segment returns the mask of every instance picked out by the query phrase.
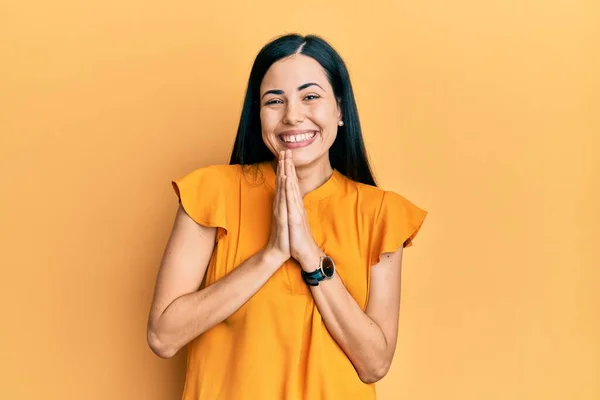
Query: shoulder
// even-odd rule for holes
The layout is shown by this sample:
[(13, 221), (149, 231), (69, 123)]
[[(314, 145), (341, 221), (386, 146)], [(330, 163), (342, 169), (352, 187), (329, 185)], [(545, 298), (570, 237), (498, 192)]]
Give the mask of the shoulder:
[(230, 192), (239, 186), (240, 165), (209, 165), (203, 167), (197, 168), (172, 180), (173, 188), (180, 197), (193, 196), (207, 196), (212, 197), (219, 196), (221, 197)]
[(346, 194), (356, 201), (356, 209), (369, 220), (369, 229), (373, 236), (371, 260), (373, 260), (372, 264), (379, 262), (379, 254), (397, 251), (400, 246), (406, 247), (411, 246), (413, 240), (420, 229), (428, 213), (403, 196), (395, 192), (356, 182), (346, 179)]
[(214, 164), (197, 168), (188, 172), (179, 178), (177, 181), (184, 180), (194, 181), (200, 183), (210, 184), (212, 183), (219, 184), (233, 183), (238, 182), (241, 171), (241, 165)]
[(231, 220), (230, 210), (236, 206), (235, 200), (238, 196), (232, 196), (239, 181), (239, 165), (211, 165), (195, 169), (172, 181), (173, 188), (185, 212), (198, 224), (208, 227), (218, 227), (217, 241), (224, 237), (229, 228)]
[(384, 211), (390, 209), (402, 212), (418, 212), (418, 208), (410, 201), (402, 195), (396, 192), (369, 185), (354, 181), (344, 176), (345, 186), (344, 194), (355, 199), (358, 208), (363, 214), (371, 215), (376, 218)]
[(386, 191), (378, 187), (354, 181), (342, 175), (343, 183), (343, 196), (356, 202), (358, 209), (364, 212), (371, 214), (381, 206)]
[(237, 164), (232, 165), (226, 164), (214, 164), (210, 165), (204, 166), (191, 171), (190, 174), (200, 174), (208, 176), (222, 177), (226, 177), (239, 176), (241, 169), (241, 165)]

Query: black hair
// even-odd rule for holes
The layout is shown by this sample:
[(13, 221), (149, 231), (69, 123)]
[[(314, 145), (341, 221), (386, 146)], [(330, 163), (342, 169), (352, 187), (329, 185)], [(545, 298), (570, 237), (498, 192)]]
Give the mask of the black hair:
[(273, 160), (275, 156), (264, 143), (262, 137), (260, 115), (260, 86), (267, 71), (277, 61), (297, 53), (313, 58), (323, 67), (341, 109), (344, 125), (338, 128), (338, 134), (329, 151), (331, 166), (352, 180), (374, 186), (376, 185), (369, 163), (362, 135), (358, 113), (348, 71), (343, 60), (330, 44), (320, 37), (315, 35), (288, 34), (277, 38), (264, 46), (257, 55), (251, 70), (235, 141), (229, 164), (237, 164), (246, 165)]

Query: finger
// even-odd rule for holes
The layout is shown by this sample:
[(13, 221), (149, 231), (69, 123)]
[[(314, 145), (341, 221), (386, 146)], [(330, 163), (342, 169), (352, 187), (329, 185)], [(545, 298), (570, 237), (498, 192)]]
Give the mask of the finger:
[(286, 169), (286, 175), (296, 178), (294, 162), (293, 157), (293, 153), (291, 150), (287, 150), (286, 155), (286, 162), (288, 166)]
[(286, 175), (285, 173), (284, 154), (285, 154), (282, 150), (279, 155), (280, 156), (278, 160), (277, 171), (276, 180), (277, 190), (280, 190), (282, 181), (280, 178)]
[(282, 168), (283, 164), (282, 164), (285, 158), (285, 156), (284, 158), (285, 152), (281, 151), (282, 152), (279, 152), (278, 162), (277, 171), (277, 176), (283, 175), (283, 170)]
[(303, 209), (304, 206), (303, 201), (300, 190), (298, 181), (296, 178), (294, 181), (295, 185), (294, 189), (295, 199), (297, 204), (299, 208)]
[(278, 204), (279, 210), (279, 214), (283, 221), (287, 221), (287, 209), (286, 188), (286, 184), (287, 178), (285, 162), (286, 156), (286, 151), (281, 151), (280, 154), (278, 169), (279, 173), (279, 199)]
[(302, 207), (303, 202), (300, 200), (298, 179), (295, 171), (295, 167), (293, 163), (293, 159), (291, 155), (291, 150), (287, 154), (288, 156), (285, 161), (286, 165), (286, 177), (287, 175), (291, 185), (286, 185), (286, 191), (290, 191), (290, 196), (286, 196), (288, 205), (289, 206), (298, 207), (296, 208)]
[(295, 203), (293, 197), (293, 193), (292, 180), (293, 180), (290, 176), (286, 181), (285, 193), (288, 216), (291, 216), (294, 210)]
[(294, 187), (294, 178), (290, 177), (287, 177), (288, 182), (286, 182), (286, 202), (288, 213), (288, 222), (296, 224), (300, 223), (303, 209), (301, 205), (298, 203), (297, 198), (295, 193), (296, 189)]
[(286, 184), (288, 177), (284, 175), (280, 177), (280, 186), (279, 201), (280, 213), (283, 214), (287, 214), (287, 205), (286, 190), (287, 182)]
[(275, 184), (276, 195), (277, 195), (277, 191), (279, 187), (279, 177), (281, 174), (281, 167), (280, 169), (281, 163), (281, 152), (280, 152), (277, 158), (276, 170)]
[(281, 177), (286, 175), (285, 169), (285, 165), (283, 159), (281, 159), (278, 161), (277, 174), (277, 178)]
[(282, 175), (281, 180), (281, 188), (279, 204), (279, 213), (278, 217), (280, 226), (283, 229), (287, 229), (289, 219), (288, 212), (288, 208), (289, 209), (287, 200), (286, 195), (286, 190), (287, 182), (288, 177)]
[(300, 208), (303, 207), (303, 202), (302, 197), (300, 194), (299, 182), (296, 173), (296, 169), (294, 163), (293, 165), (293, 160), (290, 160), (289, 167), (285, 174), (292, 176), (292, 192), (294, 200), (295, 205)]
[(279, 207), (281, 192), (281, 187), (280, 176), (278, 176), (276, 180), (275, 186), (275, 194), (273, 204), (273, 210), (275, 215), (278, 215), (279, 211)]
[(295, 165), (294, 162), (292, 153), (290, 150), (289, 159), (290, 157), (291, 172), (294, 177), (297, 178)]
[(300, 191), (299, 185), (297, 179), (296, 181), (296, 186), (295, 190), (296, 202), (299, 209), (302, 214), (305, 211), (303, 198)]
[(293, 177), (293, 175), (291, 169), (292, 162), (291, 158), (288, 158), (286, 154), (285, 163), (285, 172), (287, 176)]
[(287, 202), (289, 206), (297, 206), (296, 196), (295, 191), (297, 186), (295, 181), (297, 180), (294, 173), (293, 168), (294, 170), (293, 162), (291, 158), (286, 158), (285, 164), (286, 166), (286, 174), (289, 178), (286, 187), (286, 196)]

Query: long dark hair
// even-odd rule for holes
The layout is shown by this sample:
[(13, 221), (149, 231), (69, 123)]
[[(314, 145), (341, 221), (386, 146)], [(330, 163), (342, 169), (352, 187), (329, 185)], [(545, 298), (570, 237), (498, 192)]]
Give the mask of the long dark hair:
[(263, 141), (261, 132), (259, 88), (268, 69), (277, 61), (297, 53), (313, 58), (322, 66), (341, 108), (344, 125), (338, 128), (338, 134), (329, 151), (329, 156), (332, 167), (354, 181), (377, 186), (371, 170), (363, 140), (358, 113), (348, 71), (340, 55), (323, 39), (315, 35), (302, 36), (297, 34), (289, 34), (278, 38), (265, 45), (257, 55), (251, 70), (235, 141), (229, 164), (237, 164), (246, 165), (273, 160), (274, 156)]

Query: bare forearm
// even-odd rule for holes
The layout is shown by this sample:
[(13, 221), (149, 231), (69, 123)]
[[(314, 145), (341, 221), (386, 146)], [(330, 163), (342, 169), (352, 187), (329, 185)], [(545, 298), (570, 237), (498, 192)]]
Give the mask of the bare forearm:
[(285, 260), (261, 250), (241, 264), (230, 273), (215, 283), (199, 291), (182, 296), (173, 301), (153, 324), (149, 331), (161, 356), (170, 357), (192, 340), (229, 317), (251, 298), (267, 281)]
[(312, 294), (329, 332), (346, 354), (356, 369), (361, 379), (368, 382), (377, 380), (387, 372), (391, 359), (387, 341), (382, 331), (376, 323), (362, 310), (343, 284), (339, 276), (335, 275), (331, 280), (321, 282), (319, 286), (312, 287)]

